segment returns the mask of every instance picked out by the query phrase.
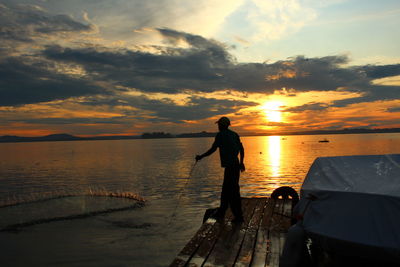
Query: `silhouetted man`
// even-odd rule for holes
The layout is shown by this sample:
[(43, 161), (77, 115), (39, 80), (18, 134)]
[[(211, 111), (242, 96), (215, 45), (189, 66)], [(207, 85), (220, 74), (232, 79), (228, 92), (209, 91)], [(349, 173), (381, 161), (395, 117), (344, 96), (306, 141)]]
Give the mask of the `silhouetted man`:
[[(240, 171), (244, 171), (245, 167), (243, 162), (244, 156), (244, 149), (239, 136), (236, 132), (229, 130), (230, 120), (226, 117), (221, 117), (217, 122), (219, 131), (212, 146), (208, 151), (201, 155), (196, 155), (196, 161), (200, 160), (204, 157), (208, 156), (215, 152), (219, 147), (221, 166), (225, 168), (224, 175), (224, 180), (222, 188), (220, 206), (215, 217), (220, 218), (224, 217), (226, 211), (229, 205), (235, 218), (234, 218), (233, 222), (243, 222), (239, 184)], [(240, 154), (240, 161), (238, 158), (238, 154)]]

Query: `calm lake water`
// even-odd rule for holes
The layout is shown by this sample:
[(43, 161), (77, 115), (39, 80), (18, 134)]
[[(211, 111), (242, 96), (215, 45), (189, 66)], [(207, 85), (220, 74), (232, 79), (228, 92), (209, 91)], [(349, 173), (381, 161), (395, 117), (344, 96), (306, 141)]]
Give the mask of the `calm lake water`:
[[(0, 203), (17, 199), (32, 199), (57, 192), (77, 192), (91, 188), (115, 192), (126, 191), (139, 194), (146, 199), (145, 207), (99, 215), (80, 219), (54, 222), (26, 227), (19, 232), (0, 232), (1, 264), (7, 266), (167, 266), (200, 226), (204, 212), (208, 208), (218, 206), (223, 170), (220, 166), (218, 152), (202, 160), (194, 168), (191, 177), (189, 174), (194, 164), (194, 155), (205, 152), (211, 145), (214, 138), (193, 138), (189, 139), (171, 139), (92, 141), (23, 143), (0, 143)], [(246, 172), (241, 175), (241, 196), (269, 196), (274, 189), (284, 185), (291, 186), (298, 190), (310, 166), (316, 157), (325, 156), (382, 154), (400, 153), (400, 134), (335, 135), (242, 137), (245, 153)], [(93, 204), (93, 199), (78, 198), (74, 200), (60, 200), (0, 209), (0, 227), (29, 220), (30, 216), (36, 219), (40, 217), (47, 218), (70, 212), (72, 204), (82, 213), (108, 207), (129, 205), (130, 200), (102, 199)], [(329, 139), (329, 143), (318, 143), (324, 138)], [(175, 209), (177, 214), (172, 218)]]

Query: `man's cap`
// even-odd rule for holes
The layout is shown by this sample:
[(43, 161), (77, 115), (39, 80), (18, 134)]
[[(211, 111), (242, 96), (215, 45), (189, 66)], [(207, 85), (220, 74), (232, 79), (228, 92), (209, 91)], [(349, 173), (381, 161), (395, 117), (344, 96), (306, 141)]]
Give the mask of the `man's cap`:
[(221, 117), (218, 121), (214, 122), (217, 123), (223, 126), (229, 126), (230, 124), (230, 120), (226, 117)]

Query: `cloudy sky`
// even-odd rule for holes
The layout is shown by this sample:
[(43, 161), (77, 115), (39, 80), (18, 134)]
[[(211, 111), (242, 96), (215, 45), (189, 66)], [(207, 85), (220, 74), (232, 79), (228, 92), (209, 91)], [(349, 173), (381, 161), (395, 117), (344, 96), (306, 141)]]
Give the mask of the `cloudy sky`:
[(190, 0), (181, 1), (174, 0), (0, 0), (0, 134), (31, 136), (58, 133), (81, 135), (139, 134), (151, 131), (179, 133), (217, 130), (214, 121), (221, 116), (228, 116), (238, 133), (353, 128), (383, 128), (400, 127), (400, 2), (396, 0), (367, 1), (363, 0)]

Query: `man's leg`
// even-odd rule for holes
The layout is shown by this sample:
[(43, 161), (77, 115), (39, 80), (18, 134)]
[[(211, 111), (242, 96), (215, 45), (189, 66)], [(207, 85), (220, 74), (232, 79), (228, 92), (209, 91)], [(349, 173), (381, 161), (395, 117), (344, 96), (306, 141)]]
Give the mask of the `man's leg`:
[(235, 219), (240, 222), (243, 218), (242, 210), (241, 205), (241, 200), (239, 182), (240, 174), (240, 170), (239, 166), (234, 166), (236, 167), (233, 167), (230, 175), (232, 185), (231, 186), (231, 191), (230, 204), (229, 202), (233, 215), (234, 213)]
[(229, 172), (228, 168), (225, 168), (224, 173), (224, 179), (222, 187), (220, 202), (220, 206), (216, 215), (218, 216), (216, 217), (222, 217), (224, 216), (229, 204), (229, 201), (230, 197), (229, 197), (231, 189), (230, 190)]

